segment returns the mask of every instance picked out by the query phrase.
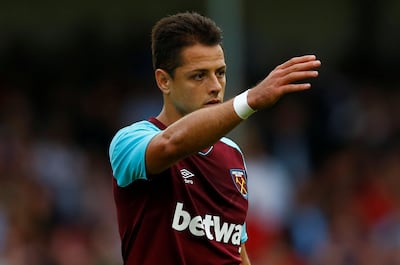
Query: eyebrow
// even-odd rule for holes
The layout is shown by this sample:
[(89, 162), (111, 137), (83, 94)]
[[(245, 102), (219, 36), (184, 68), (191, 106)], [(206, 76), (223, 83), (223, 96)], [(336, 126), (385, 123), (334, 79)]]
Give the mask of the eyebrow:
[[(188, 73), (201, 72), (209, 72), (210, 70), (206, 68), (201, 68), (197, 69), (194, 69), (188, 72)], [(223, 66), (222, 66), (216, 69), (216, 71), (224, 70), (226, 69), (226, 65), (225, 65)]]

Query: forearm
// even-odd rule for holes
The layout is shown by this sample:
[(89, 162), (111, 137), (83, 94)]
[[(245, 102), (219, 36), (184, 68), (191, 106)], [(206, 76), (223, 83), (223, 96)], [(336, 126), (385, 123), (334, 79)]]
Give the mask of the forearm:
[[(232, 99), (227, 102), (195, 111), (189, 114), (172, 124), (165, 130), (154, 138), (150, 143), (146, 152), (146, 163), (148, 172), (153, 173), (158, 173), (164, 170), (180, 159), (211, 145), (238, 125), (242, 120), (235, 111)], [(318, 72), (313, 70), (321, 65), (314, 55), (307, 56), (297, 57), (293, 58), (278, 66), (263, 80), (249, 91), (248, 94), (244, 100), (251, 109), (258, 110), (264, 109), (271, 106), (282, 96), (288, 93), (305, 90), (312, 86), (308, 83), (297, 83), (297, 81), (309, 78), (314, 78), (318, 76)]]
[(240, 255), (241, 255), (242, 265), (251, 265), (250, 259), (249, 259), (245, 245), (246, 244), (242, 244), (241, 246), (241, 250)]
[[(147, 168), (149, 172), (154, 173), (160, 172), (178, 160), (202, 149), (212, 145), (222, 137), (235, 128), (242, 120), (234, 111), (232, 100), (211, 107), (203, 108), (189, 114), (172, 124), (150, 142), (148, 149), (146, 153)], [(151, 156), (156, 156), (158, 159), (151, 159)]]
[(166, 136), (171, 138), (171, 141), (177, 148), (176, 152), (189, 154), (211, 145), (221, 138), (223, 136), (230, 131), (242, 121), (234, 111), (231, 100), (224, 103), (210, 107), (201, 109), (186, 116), (169, 126), (165, 132)]

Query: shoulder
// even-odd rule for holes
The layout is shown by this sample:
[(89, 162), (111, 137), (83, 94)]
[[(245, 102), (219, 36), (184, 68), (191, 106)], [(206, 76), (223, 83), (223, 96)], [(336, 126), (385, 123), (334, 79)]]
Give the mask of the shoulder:
[(223, 137), (219, 140), (223, 143), (235, 149), (241, 153), (242, 155), (242, 152), (239, 146), (234, 141), (229, 138), (225, 137)]
[(114, 136), (111, 141), (110, 146), (110, 154), (119, 146), (123, 146), (137, 142), (140, 142), (146, 139), (147, 141), (153, 137), (161, 131), (157, 126), (146, 120), (136, 122), (128, 126), (121, 128)]
[(131, 137), (133, 135), (142, 135), (149, 134), (160, 131), (160, 129), (152, 123), (146, 120), (136, 122), (128, 126), (121, 128), (114, 136), (112, 140), (111, 145), (116, 142), (127, 136)]
[(131, 133), (136, 132), (156, 131), (160, 131), (160, 129), (155, 125), (149, 121), (145, 120), (141, 121), (139, 121), (132, 124), (128, 126), (124, 127), (117, 132), (114, 138), (122, 135)]
[(119, 187), (124, 187), (138, 179), (146, 179), (147, 177), (145, 162), (145, 153), (148, 145), (152, 138), (162, 131), (152, 123), (148, 121), (140, 121), (119, 130), (112, 139), (109, 150), (109, 157), (114, 176)]

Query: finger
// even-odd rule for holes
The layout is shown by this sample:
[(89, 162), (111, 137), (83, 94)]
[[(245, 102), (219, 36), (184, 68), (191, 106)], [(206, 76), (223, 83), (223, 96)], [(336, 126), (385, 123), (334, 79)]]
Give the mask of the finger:
[(311, 88), (311, 84), (309, 83), (302, 83), (298, 84), (288, 84), (281, 87), (285, 94), (288, 93), (296, 92), (306, 90)]
[(304, 71), (311, 70), (317, 68), (321, 65), (321, 62), (318, 60), (313, 60), (315, 61), (311, 61), (299, 63), (294, 64), (282, 70), (286, 72)]
[(310, 78), (314, 78), (318, 76), (319, 75), (318, 71), (294, 71), (296, 72), (291, 72), (281, 77), (281, 83), (282, 85), (289, 84), (302, 80)]
[[(316, 56), (314, 55), (303, 55), (305, 56), (295, 57), (294, 57), (280, 65), (275, 68), (280, 69), (285, 69), (292, 66), (293, 65), (306, 62), (315, 61), (316, 61)], [(320, 65), (320, 62), (319, 63)]]
[(309, 77), (315, 77), (318, 75), (316, 70), (314, 70), (314, 69), (319, 67), (321, 64), (319, 60), (315, 60), (317, 61), (312, 61), (308, 62), (298, 63), (284, 69), (275, 69), (273, 74), (277, 76), (284, 77), (288, 75), (292, 75), (294, 73), (298, 73), (296, 72), (303, 74), (306, 72), (310, 72), (311, 76)]

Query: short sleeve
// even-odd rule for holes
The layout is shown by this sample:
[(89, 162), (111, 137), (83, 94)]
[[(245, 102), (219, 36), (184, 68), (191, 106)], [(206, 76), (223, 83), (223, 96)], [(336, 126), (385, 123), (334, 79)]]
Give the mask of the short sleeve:
[(241, 244), (245, 243), (248, 239), (248, 235), (246, 229), (246, 223), (243, 224), (241, 239)]
[(124, 187), (130, 184), (137, 179), (147, 179), (145, 159), (145, 153), (148, 145), (152, 138), (162, 131), (148, 121), (141, 121), (119, 130), (113, 138), (110, 145), (109, 152), (110, 161), (114, 177), (116, 180), (119, 187)]

